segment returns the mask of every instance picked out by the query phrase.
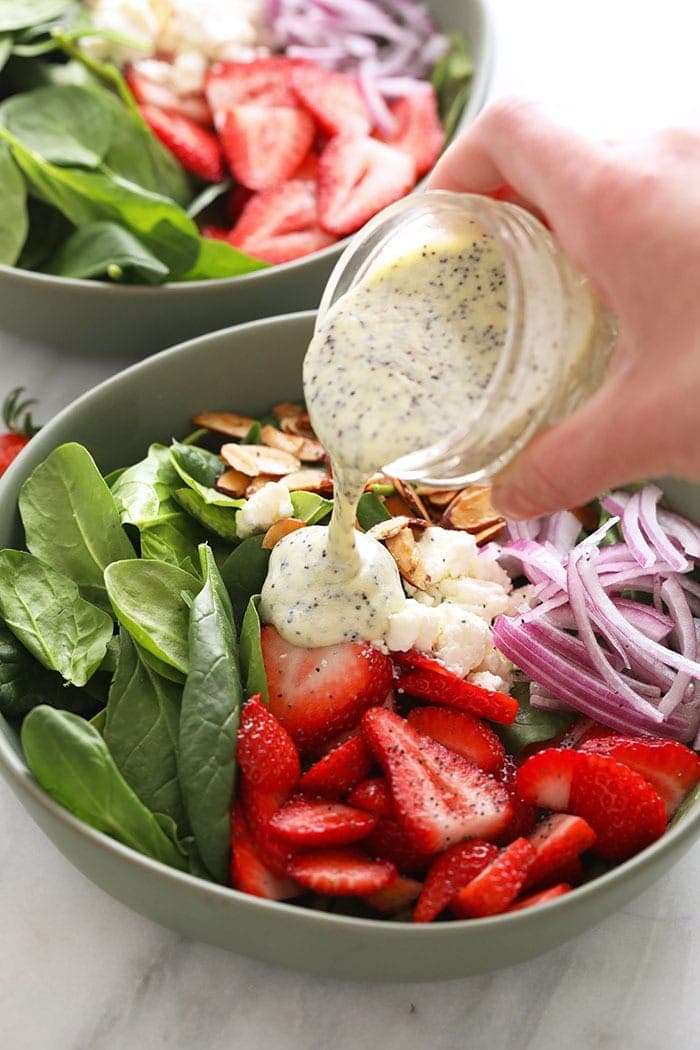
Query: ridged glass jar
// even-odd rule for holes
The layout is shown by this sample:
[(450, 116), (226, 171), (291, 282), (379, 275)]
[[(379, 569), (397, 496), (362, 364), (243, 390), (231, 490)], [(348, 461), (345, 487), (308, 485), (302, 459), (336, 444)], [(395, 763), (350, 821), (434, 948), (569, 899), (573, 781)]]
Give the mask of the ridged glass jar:
[[(416, 263), (416, 245), (450, 237), (472, 242), (475, 221), (492, 237), (503, 260), (507, 289), (507, 321), (503, 346), (489, 381), (465, 414), (463, 425), (429, 448), (419, 449), (385, 466), (388, 474), (433, 485), (453, 486), (487, 479), (499, 471), (536, 432), (558, 421), (588, 397), (601, 383), (617, 336), (615, 322), (587, 280), (571, 264), (545, 226), (526, 210), (511, 204), (475, 195), (433, 191), (407, 197), (381, 212), (356, 235), (339, 260), (327, 284), (319, 309), (319, 324), (331, 306), (378, 267), (405, 254)], [(439, 323), (434, 330), (435, 353), (439, 353), (440, 338)]]

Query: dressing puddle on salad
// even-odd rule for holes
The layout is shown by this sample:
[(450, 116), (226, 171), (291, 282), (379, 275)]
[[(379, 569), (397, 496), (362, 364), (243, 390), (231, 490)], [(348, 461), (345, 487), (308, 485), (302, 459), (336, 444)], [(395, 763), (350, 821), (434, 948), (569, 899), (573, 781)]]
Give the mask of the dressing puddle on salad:
[(305, 646), (327, 645), (349, 640), (377, 640), (385, 634), (390, 616), (401, 611), (405, 598), (395, 560), (380, 542), (355, 530), (356, 506), (368, 480), (377, 470), (412, 452), (430, 447), (462, 428), (496, 373), (506, 338), (508, 301), (504, 262), (492, 236), (474, 219), (470, 224), (471, 239), (426, 231), (420, 242), (407, 245), (401, 238), (349, 292), (342, 296), (320, 320), (304, 361), (304, 391), (314, 429), (332, 459), (336, 495), (330, 527), (310, 527), (289, 535), (274, 548), (262, 596), (261, 613), (290, 642)]

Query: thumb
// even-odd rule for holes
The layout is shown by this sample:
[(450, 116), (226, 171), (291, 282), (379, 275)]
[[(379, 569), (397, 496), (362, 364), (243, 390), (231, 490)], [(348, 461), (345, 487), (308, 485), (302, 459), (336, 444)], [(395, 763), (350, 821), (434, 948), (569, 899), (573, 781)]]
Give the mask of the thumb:
[(504, 470), (494, 479), (492, 497), (494, 506), (504, 516), (514, 519), (525, 519), (584, 504), (605, 490), (665, 471), (666, 465), (661, 460), (663, 442), (654, 441), (652, 420), (658, 405), (644, 405), (644, 396), (637, 398), (628, 383), (623, 386), (618, 377), (611, 376), (585, 404), (561, 422), (534, 437)]

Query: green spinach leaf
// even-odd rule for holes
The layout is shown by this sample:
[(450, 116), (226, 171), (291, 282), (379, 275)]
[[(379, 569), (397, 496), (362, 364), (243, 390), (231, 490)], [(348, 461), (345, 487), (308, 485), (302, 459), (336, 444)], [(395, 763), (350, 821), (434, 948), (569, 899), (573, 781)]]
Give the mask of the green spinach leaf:
[(8, 148), (4, 143), (0, 143), (0, 183), (2, 190), (0, 197), (0, 264), (13, 265), (17, 262), (28, 234), (29, 222), (27, 209), (26, 190), (24, 178), (16, 165)]
[(61, 676), (42, 667), (0, 620), (0, 713), (11, 719), (22, 719), (33, 707), (43, 704), (73, 711), (80, 714), (87, 714), (94, 710), (95, 704), (92, 698), (82, 690), (66, 685)]
[(68, 237), (74, 228), (58, 210), (31, 196), (27, 201), (29, 232), (15, 265), (25, 269), (38, 269), (59, 247), (62, 241)]
[(87, 279), (97, 277), (112, 276), (116, 269), (119, 275), (145, 284), (160, 284), (167, 278), (169, 272), (167, 267), (158, 259), (130, 232), (111, 222), (95, 222), (84, 224), (73, 232), (42, 267), (44, 271), (58, 276)]
[(74, 581), (25, 551), (3, 550), (0, 554), (0, 615), (14, 635), (45, 668), (58, 672), (72, 685), (83, 686), (102, 663), (113, 630), (111, 616), (82, 598)]
[(208, 185), (198, 193), (186, 209), (189, 216), (194, 218), (204, 211), (217, 199), (232, 188), (233, 182), (231, 179), (226, 179), (219, 183)]
[(195, 263), (186, 274), (177, 276), (179, 280), (193, 281), (225, 278), (256, 271), (268, 267), (268, 263), (245, 254), (227, 242), (209, 238), (199, 237), (199, 252)]
[(28, 714), (22, 726), (21, 741), (27, 763), (40, 785), (57, 801), (83, 821), (139, 852), (180, 870), (188, 870), (187, 859), (163, 828), (156, 816), (142, 803), (121, 775), (99, 730), (77, 715), (40, 705)]
[(189, 669), (188, 646), (189, 607), (186, 598), (193, 599), (200, 589), (201, 581), (173, 565), (149, 560), (131, 559), (112, 563), (105, 571), (105, 581), (109, 597), (118, 619), (139, 646), (157, 658), (186, 675)]
[(453, 134), (468, 96), (470, 82), (474, 68), (468, 44), (463, 35), (459, 33), (447, 33), (451, 46), (434, 67), (431, 79), (437, 95), (440, 115), (447, 139)]
[(84, 597), (111, 611), (104, 584), (104, 570), (111, 562), (132, 558), (134, 551), (121, 525), (113, 497), (88, 451), (79, 444), (69, 443), (56, 448), (34, 471), (23, 485), (19, 497), (19, 510), (25, 530), (27, 548), (40, 560), (64, 573), (75, 581)]
[(53, 164), (94, 168), (99, 166), (110, 144), (112, 132), (112, 111), (101, 99), (102, 92), (74, 85), (53, 85), (16, 95), (5, 100), (0, 108), (0, 121), (23, 145)]
[(358, 503), (356, 516), (358, 523), (363, 530), (367, 531), (375, 525), (383, 521), (390, 519), (391, 515), (386, 508), (379, 496), (372, 492), (366, 492), (362, 494)]
[(249, 601), (244, 617), (240, 637), (240, 659), (247, 697), (260, 693), (265, 704), (269, 704), (269, 696), (261, 646), (261, 624), (258, 611), (260, 596), (255, 594)]
[(292, 491), (290, 496), (294, 511), (294, 517), (304, 521), (309, 525), (313, 525), (325, 519), (331, 513), (333, 506), (333, 501), (322, 497), (316, 494), (304, 491)]
[(515, 720), (510, 726), (497, 726), (498, 733), (508, 752), (516, 756), (527, 745), (547, 740), (569, 726), (577, 716), (564, 712), (545, 711), (531, 706), (528, 698), (529, 684), (518, 682), (510, 692), (518, 699), (520, 709)]
[(0, 0), (0, 31), (14, 30), (50, 21), (58, 17), (72, 5), (72, 0)]
[(175, 498), (182, 508), (207, 530), (222, 538), (231, 542), (235, 542), (237, 538), (236, 519), (236, 512), (235, 507), (222, 507), (216, 504), (207, 503), (197, 491), (190, 488), (180, 488), (174, 492)]
[(188, 815), (199, 854), (214, 878), (223, 883), (227, 882), (230, 834), (230, 813), (234, 792), (236, 740), (242, 694), (237, 641), (230, 602), (210, 548), (204, 544), (200, 548), (204, 586), (193, 602), (190, 614), (189, 638), (190, 666), (182, 698), (179, 743), (179, 776)]
[(240, 631), (251, 596), (259, 594), (266, 578), (271, 551), (262, 548), (263, 534), (258, 534), (245, 538), (222, 563), (220, 569), (222, 578), (231, 600), (236, 627)]
[(8, 32), (0, 34), (0, 70), (1, 72), (11, 55), (13, 50), (14, 38), (12, 33)]
[(177, 768), (178, 732), (182, 689), (158, 675), (142, 662), (128, 633), (122, 629), (119, 660), (108, 698), (103, 736), (121, 774), (140, 799), (151, 811), (168, 815), (176, 822), (180, 835), (188, 831)]

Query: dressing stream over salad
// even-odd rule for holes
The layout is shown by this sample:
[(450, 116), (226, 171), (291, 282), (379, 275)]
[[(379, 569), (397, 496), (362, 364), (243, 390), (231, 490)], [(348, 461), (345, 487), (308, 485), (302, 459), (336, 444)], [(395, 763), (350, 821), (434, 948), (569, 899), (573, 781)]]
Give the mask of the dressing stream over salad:
[(262, 594), (261, 613), (289, 642), (310, 647), (350, 640), (374, 641), (385, 635), (392, 615), (400, 612), (406, 603), (395, 562), (378, 540), (355, 532), (356, 507), (370, 475), (406, 454), (438, 443), (445, 435), (460, 430), (495, 373), (507, 334), (507, 293), (505, 267), (493, 237), (474, 220), (472, 242), (445, 234), (435, 239), (427, 230), (417, 245), (398, 242), (391, 254), (384, 258), (320, 320), (304, 361), (304, 384), (307, 406), (315, 430), (332, 459), (336, 498), (330, 526), (294, 532), (275, 548)]

